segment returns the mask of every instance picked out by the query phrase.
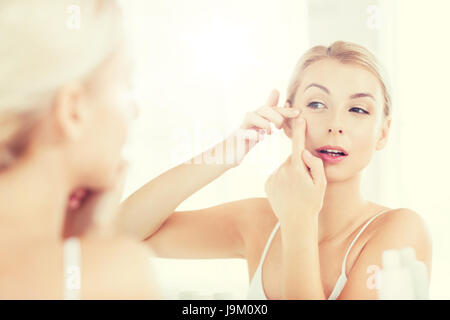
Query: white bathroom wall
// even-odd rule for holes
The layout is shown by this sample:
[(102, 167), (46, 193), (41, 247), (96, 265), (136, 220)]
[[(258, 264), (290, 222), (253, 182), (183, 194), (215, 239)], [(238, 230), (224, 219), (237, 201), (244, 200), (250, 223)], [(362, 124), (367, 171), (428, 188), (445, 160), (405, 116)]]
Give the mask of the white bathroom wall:
[[(450, 206), (446, 200), (447, 182), (450, 178), (446, 163), (449, 153), (446, 147), (446, 123), (450, 115), (446, 87), (449, 72), (448, 41), (445, 37), (445, 30), (450, 30), (447, 17), (450, 7), (448, 0), (381, 0), (377, 1), (359, 0), (281, 0), (252, 1), (168, 0), (152, 1), (135, 0), (125, 2), (131, 17), (131, 30), (135, 36), (135, 52), (138, 64), (137, 74), (138, 94), (141, 100), (141, 115), (133, 130), (128, 151), (131, 164), (125, 191), (125, 197), (154, 177), (218, 141), (240, 124), (245, 113), (260, 106), (273, 87), (279, 89), (283, 100), (288, 78), (296, 61), (305, 50), (315, 44), (328, 44), (335, 40), (355, 41), (368, 47), (382, 60), (390, 75), (394, 101), (392, 129), (388, 146), (377, 154), (366, 171), (362, 186), (367, 197), (391, 207), (408, 207), (421, 214), (429, 225), (434, 244), (431, 294), (432, 298), (450, 298), (445, 289), (450, 283), (446, 270), (450, 267), (449, 240), (447, 229), (450, 224)], [(242, 198), (264, 196), (263, 187), (268, 174), (289, 154), (290, 144), (282, 134), (276, 134), (252, 151), (242, 164), (195, 194), (180, 206), (179, 210), (200, 208)], [(244, 260), (184, 260), (154, 259), (161, 286), (168, 297), (177, 298), (182, 291), (214, 292), (227, 291), (237, 298), (244, 298), (248, 283), (247, 266)]]
[(398, 66), (399, 70), (398, 106), (401, 110), (401, 115), (398, 120), (402, 136), (401, 143), (396, 145), (401, 163), (402, 186), (397, 190), (403, 199), (403, 206), (412, 208), (426, 219), (433, 239), (433, 256), (431, 282), (431, 296), (436, 299), (450, 299), (450, 276), (448, 272), (450, 268), (450, 234), (448, 230), (450, 226), (450, 204), (448, 200), (450, 173), (448, 162), (450, 152), (448, 147), (449, 133), (450, 106), (448, 92), (450, 69), (450, 42), (448, 37), (450, 5), (450, 1), (440, 0), (421, 1), (417, 0), (400, 0), (399, 5)]

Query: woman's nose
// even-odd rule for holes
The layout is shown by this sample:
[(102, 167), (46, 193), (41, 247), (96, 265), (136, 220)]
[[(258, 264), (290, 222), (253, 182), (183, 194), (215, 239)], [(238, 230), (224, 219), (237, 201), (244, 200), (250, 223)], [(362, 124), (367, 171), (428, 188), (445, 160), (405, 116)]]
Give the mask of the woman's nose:
[(328, 131), (329, 133), (333, 133), (333, 132), (337, 133), (342, 134), (343, 132), (342, 128), (338, 128), (334, 127), (333, 128), (329, 128)]
[(328, 126), (328, 133), (333, 133), (342, 134), (343, 132), (343, 127), (339, 118), (340, 117), (339, 114), (335, 114), (331, 120), (329, 125)]

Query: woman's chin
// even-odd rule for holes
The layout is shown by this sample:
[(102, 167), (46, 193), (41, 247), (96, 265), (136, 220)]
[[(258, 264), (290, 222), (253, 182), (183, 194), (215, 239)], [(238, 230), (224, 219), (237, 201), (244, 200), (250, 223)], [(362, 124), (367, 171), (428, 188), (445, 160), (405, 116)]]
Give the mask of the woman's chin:
[(89, 187), (89, 189), (97, 191), (107, 190), (114, 187), (116, 185), (118, 178), (118, 171), (119, 166), (113, 166), (115, 167), (108, 170), (102, 170), (102, 172), (96, 172), (96, 174), (91, 176), (96, 178), (92, 179), (91, 178), (91, 183), (87, 184)]
[(324, 165), (324, 169), (326, 180), (328, 184), (331, 183), (342, 182), (349, 179), (352, 176), (343, 172), (343, 170), (335, 167), (331, 166)]

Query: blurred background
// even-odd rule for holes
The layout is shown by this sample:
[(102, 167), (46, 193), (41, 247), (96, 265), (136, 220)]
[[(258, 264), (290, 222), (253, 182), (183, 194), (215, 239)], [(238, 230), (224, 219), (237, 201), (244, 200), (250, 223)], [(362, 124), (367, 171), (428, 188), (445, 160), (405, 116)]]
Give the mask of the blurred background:
[[(421, 214), (427, 222), (433, 241), (433, 260), (430, 293), (431, 299), (450, 299), (450, 276), (446, 273), (450, 266), (450, 204), (447, 197), (450, 175), (447, 162), (450, 153), (446, 145), (449, 135), (446, 130), (450, 116), (448, 89), (450, 42), (446, 33), (450, 30), (450, 3), (446, 0), (255, 0), (237, 1), (181, 0), (124, 1), (137, 69), (136, 77), (137, 93), (141, 103), (141, 114), (132, 131), (127, 151), (131, 164), (124, 197), (129, 195), (152, 178), (199, 153), (222, 139), (239, 126), (246, 112), (254, 110), (263, 104), (273, 87), (281, 92), (280, 104), (284, 102), (287, 83), (296, 62), (307, 49), (317, 44), (328, 45), (337, 40), (351, 41), (366, 46), (382, 61), (390, 77), (393, 99), (393, 119), (388, 146), (378, 153), (364, 173), (363, 187), (366, 198), (393, 208), (407, 207)], [(195, 293), (198, 297), (220, 296), (222, 292), (236, 299), (245, 299), (249, 282), (246, 262), (240, 259), (184, 260), (152, 258), (165, 296), (176, 300)], [(198, 209), (242, 198), (264, 196), (264, 183), (268, 176), (290, 153), (290, 141), (281, 133), (276, 133), (254, 148), (241, 165), (199, 191), (181, 205), (178, 210)]]

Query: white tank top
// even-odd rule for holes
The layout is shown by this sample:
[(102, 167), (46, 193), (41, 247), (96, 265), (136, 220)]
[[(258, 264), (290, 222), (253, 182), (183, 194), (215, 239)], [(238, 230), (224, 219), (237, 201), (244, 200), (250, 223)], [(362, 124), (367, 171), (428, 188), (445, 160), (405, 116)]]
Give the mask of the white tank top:
[[(278, 222), (271, 233), (262, 255), (258, 266), (254, 274), (249, 286), (247, 297), (247, 299), (252, 300), (267, 300), (267, 297), (264, 291), (262, 280), (262, 266), (269, 247), (272, 240), (277, 230), (281, 223)], [(369, 224), (377, 217), (382, 214), (392, 209), (383, 210), (371, 218), (361, 229), (355, 237), (348, 248), (343, 260), (341, 269), (341, 273), (337, 281), (333, 290), (327, 300), (336, 300), (345, 286), (347, 279), (345, 270), (346, 266), (347, 257), (352, 247), (358, 238)]]
[(63, 247), (63, 257), (64, 261), (63, 270), (64, 275), (63, 284), (63, 299), (68, 300), (77, 300), (81, 298), (81, 251), (80, 238), (72, 237), (65, 240)]

